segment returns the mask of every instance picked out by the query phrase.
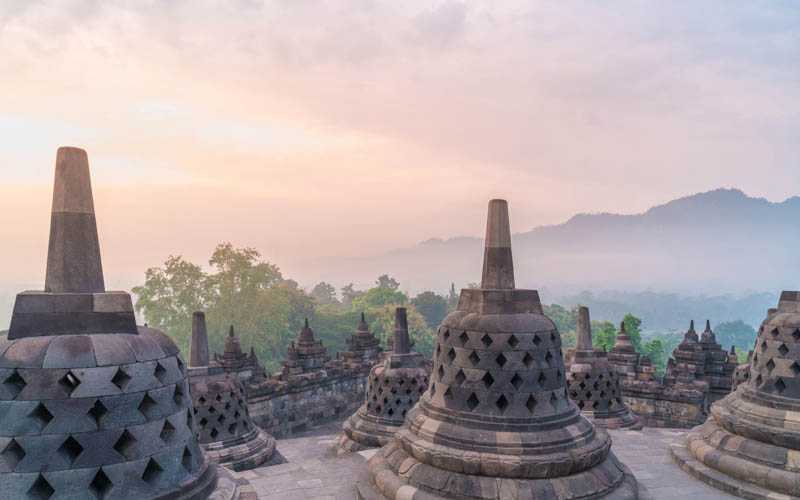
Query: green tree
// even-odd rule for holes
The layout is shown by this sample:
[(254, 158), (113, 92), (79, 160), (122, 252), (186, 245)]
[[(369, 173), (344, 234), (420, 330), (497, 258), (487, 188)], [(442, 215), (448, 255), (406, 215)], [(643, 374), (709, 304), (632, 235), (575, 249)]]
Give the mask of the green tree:
[(613, 347), (615, 342), (617, 330), (613, 323), (606, 321), (592, 321), (592, 338), (594, 347), (610, 351)]
[(190, 342), (192, 315), (194, 311), (205, 309), (210, 297), (209, 282), (208, 277), (199, 266), (186, 261), (180, 256), (170, 256), (161, 268), (149, 268), (145, 274), (145, 283), (132, 289), (133, 293), (137, 296), (136, 308), (138, 312), (142, 313), (150, 326), (160, 329), (170, 334), (180, 348), (186, 352)]
[(310, 294), (316, 303), (320, 305), (338, 304), (339, 302), (336, 295), (336, 289), (331, 284), (324, 282), (319, 282), (312, 290)]
[(435, 328), (439, 325), (446, 315), (448, 311), (448, 301), (443, 297), (431, 291), (425, 291), (414, 298), (411, 302), (425, 319), (429, 327)]
[(400, 285), (399, 281), (385, 274), (378, 277), (376, 284), (378, 288), (393, 290), (398, 290)]
[(361, 296), (363, 292), (355, 289), (353, 282), (341, 288), (342, 305), (347, 308), (351, 307), (353, 301), (357, 298)]
[(575, 332), (577, 319), (577, 308), (569, 309), (557, 304), (552, 304), (543, 306), (544, 313), (548, 317), (555, 323), (557, 328), (562, 335), (562, 337), (569, 332)]
[(409, 334), (413, 344), (413, 349), (427, 357), (431, 357), (435, 343), (435, 333), (428, 325), (424, 317), (417, 310), (413, 305), (395, 304), (387, 304), (377, 307), (371, 308), (368, 313), (370, 317), (374, 319), (371, 324), (374, 334), (380, 338), (385, 346), (394, 331), (395, 313), (396, 307), (402, 306), (407, 308), (407, 315)]
[(665, 346), (661, 339), (656, 338), (646, 342), (643, 346), (644, 354), (648, 356), (656, 369), (657, 374), (662, 374), (664, 373), (668, 356)]
[(721, 323), (714, 328), (715, 335), (718, 343), (728, 348), (732, 345), (736, 345), (737, 351), (746, 353), (753, 348), (757, 334), (754, 328), (740, 320)]
[(391, 304), (400, 305), (405, 305), (408, 301), (408, 297), (402, 292), (396, 289), (378, 286), (368, 290), (352, 300), (351, 309), (362, 311), (365, 310)]
[(637, 317), (629, 313), (624, 316), (623, 321), (625, 325), (626, 332), (630, 338), (637, 352), (643, 353), (641, 334), (641, 329), (642, 321)]

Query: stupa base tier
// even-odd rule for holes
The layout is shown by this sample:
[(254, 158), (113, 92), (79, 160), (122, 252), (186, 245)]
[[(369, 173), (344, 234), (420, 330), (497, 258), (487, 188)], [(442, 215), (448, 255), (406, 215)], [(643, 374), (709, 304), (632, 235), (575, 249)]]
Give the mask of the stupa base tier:
[(274, 438), (262, 430), (258, 429), (251, 438), (244, 440), (241, 444), (231, 445), (226, 443), (202, 445), (208, 459), (235, 471), (241, 471), (251, 469), (260, 466), (271, 458), (275, 450), (276, 443)]
[(720, 427), (712, 419), (688, 433), (685, 443), (673, 445), (670, 450), (672, 456), (681, 468), (710, 485), (727, 492), (745, 498), (800, 498), (800, 473), (796, 472), (800, 459), (800, 452), (735, 435)]
[(639, 417), (629, 411), (625, 411), (618, 415), (609, 416), (605, 415), (601, 416), (595, 416), (590, 413), (583, 413), (588, 418), (598, 427), (606, 429), (616, 429), (639, 430), (643, 429), (643, 424)]
[(217, 465), (212, 463), (206, 462), (199, 474), (190, 480), (183, 482), (177, 490), (155, 497), (154, 500), (203, 500), (209, 497), (216, 488), (218, 480), (217, 471)]
[[(600, 464), (577, 474), (545, 479), (520, 479), (492, 477), (464, 474), (433, 467), (417, 460), (406, 452), (397, 441), (392, 441), (369, 460), (368, 465), (373, 484), (372, 488), (388, 500), (410, 499), (415, 500), (498, 500), (512, 498), (532, 498), (544, 500), (566, 500), (589, 499), (630, 500), (639, 498), (638, 484), (630, 471), (611, 454)], [(371, 488), (362, 488), (368, 492)]]
[(337, 453), (342, 454), (362, 451), (368, 449), (381, 447), (388, 443), (400, 427), (399, 425), (385, 425), (362, 417), (360, 410), (346, 420), (343, 426), (343, 431), (337, 443)]

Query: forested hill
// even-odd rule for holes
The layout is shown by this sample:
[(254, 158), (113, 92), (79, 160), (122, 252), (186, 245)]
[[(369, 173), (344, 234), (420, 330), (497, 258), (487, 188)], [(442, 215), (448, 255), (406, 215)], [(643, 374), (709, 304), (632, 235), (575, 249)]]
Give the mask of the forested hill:
[[(673, 291), (688, 295), (738, 293), (749, 291), (770, 292), (800, 287), (800, 197), (793, 197), (780, 203), (749, 197), (740, 190), (720, 189), (675, 200), (635, 215), (580, 214), (559, 225), (539, 227), (513, 236), (518, 286), (533, 287), (559, 295), (575, 293), (585, 290)], [(390, 273), (412, 290), (443, 290), (452, 280), (459, 286), (479, 280), (482, 244), (480, 239), (461, 237), (447, 240), (430, 240), (412, 247), (369, 258), (333, 259), (314, 267), (319, 279), (334, 283), (367, 282), (382, 273)]]

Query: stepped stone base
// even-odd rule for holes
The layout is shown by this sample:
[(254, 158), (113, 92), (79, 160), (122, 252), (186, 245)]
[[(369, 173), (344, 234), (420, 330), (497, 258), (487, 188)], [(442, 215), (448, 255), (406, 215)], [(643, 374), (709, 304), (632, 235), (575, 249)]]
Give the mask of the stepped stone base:
[(338, 440), (337, 445), (337, 454), (349, 453), (362, 451), (368, 449), (382, 447), (390, 441), (399, 427), (395, 425), (386, 425), (379, 422), (380, 419), (366, 413), (363, 407), (343, 423), (343, 431)]
[(681, 469), (707, 484), (732, 495), (751, 500), (761, 500), (765, 499), (778, 500), (788, 500), (797, 499), (797, 497), (773, 492), (753, 484), (741, 481), (722, 473), (707, 466), (695, 459), (684, 444), (673, 444), (670, 448), (670, 454)]
[(188, 480), (179, 485), (178, 489), (169, 493), (158, 496), (153, 500), (202, 500), (207, 498), (216, 490), (218, 479), (216, 464), (206, 462), (202, 471), (199, 475)]
[(259, 466), (271, 458), (275, 449), (275, 439), (262, 430), (255, 428), (250, 434), (235, 440), (202, 445), (208, 459), (235, 471), (248, 470)]
[(616, 415), (609, 417), (598, 418), (593, 416), (590, 412), (582, 412), (588, 418), (598, 427), (606, 429), (617, 429), (640, 430), (643, 428), (643, 422), (634, 414), (628, 410)]
[[(454, 472), (435, 468), (418, 461), (398, 445), (397, 441), (392, 441), (369, 460), (368, 465), (374, 484), (374, 489), (390, 500), (436, 500), (451, 499), (474, 500), (501, 500), (531, 498), (546, 500), (596, 499), (619, 500), (639, 500), (638, 483), (628, 469), (611, 454), (599, 465), (579, 474), (548, 479), (520, 479), (488, 477)], [(363, 498), (371, 500), (368, 489), (361, 485), (359, 491)]]

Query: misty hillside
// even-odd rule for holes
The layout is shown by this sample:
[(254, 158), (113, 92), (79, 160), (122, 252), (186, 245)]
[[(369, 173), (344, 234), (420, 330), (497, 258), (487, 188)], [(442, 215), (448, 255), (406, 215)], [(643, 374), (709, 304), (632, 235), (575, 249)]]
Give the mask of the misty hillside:
[[(544, 300), (587, 290), (667, 291), (690, 295), (719, 295), (751, 291), (770, 292), (800, 287), (800, 196), (778, 203), (750, 197), (737, 189), (719, 189), (678, 199), (636, 215), (580, 214), (559, 225), (541, 227), (514, 235), (514, 251), (518, 286), (540, 288)], [(370, 258), (332, 259), (317, 267), (324, 269), (320, 278), (333, 283), (368, 282), (383, 273), (391, 274), (412, 291), (424, 289), (444, 290), (452, 280), (459, 286), (479, 281), (482, 244), (481, 239), (460, 237), (447, 240), (430, 240), (413, 247)]]

